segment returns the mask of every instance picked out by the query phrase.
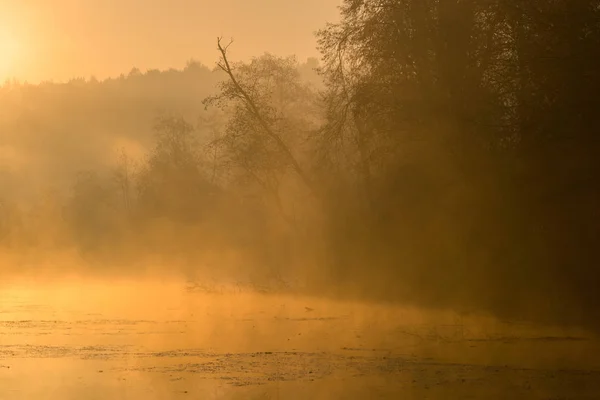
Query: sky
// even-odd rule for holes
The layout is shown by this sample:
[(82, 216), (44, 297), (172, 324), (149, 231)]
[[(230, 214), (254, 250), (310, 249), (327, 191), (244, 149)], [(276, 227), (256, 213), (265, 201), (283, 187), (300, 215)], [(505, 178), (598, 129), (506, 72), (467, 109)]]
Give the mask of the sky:
[(188, 60), (194, 59), (212, 67), (218, 58), (215, 37), (234, 38), (234, 44), (230, 49), (231, 59), (244, 60), (268, 52), (283, 56), (295, 54), (301, 62), (310, 57), (318, 57), (314, 32), (329, 22), (337, 22), (341, 0), (25, 0), (0, 0), (0, 82), (12, 78), (33, 83), (51, 80), (57, 82), (79, 77), (88, 78), (93, 76), (99, 79), (127, 73), (134, 67), (144, 71), (150, 69), (182, 68)]

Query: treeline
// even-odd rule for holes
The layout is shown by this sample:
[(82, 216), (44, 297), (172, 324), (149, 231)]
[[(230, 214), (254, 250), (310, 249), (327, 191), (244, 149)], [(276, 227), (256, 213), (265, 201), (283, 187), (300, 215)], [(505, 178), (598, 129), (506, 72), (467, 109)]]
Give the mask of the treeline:
[[(35, 187), (53, 186), (62, 191), (70, 185), (79, 169), (104, 169), (107, 165), (114, 164), (121, 148), (125, 148), (132, 157), (140, 158), (154, 145), (153, 124), (157, 115), (171, 114), (183, 117), (195, 126), (202, 108), (202, 99), (214, 92), (217, 84), (223, 77), (221, 72), (192, 60), (181, 70), (150, 70), (143, 72), (136, 68), (118, 77), (99, 81), (94, 78), (79, 78), (63, 83), (44, 82), (36, 85), (9, 81), (0, 87), (0, 192), (15, 197), (32, 199), (37, 196)], [(314, 85), (322, 85), (322, 80), (314, 70), (317, 61), (313, 59), (298, 66), (302, 79)]]
[(43, 226), (65, 226), (69, 234), (50, 236), (73, 238), (79, 248), (98, 254), (135, 256), (147, 251), (185, 257), (194, 265), (210, 257), (232, 257), (213, 268), (222, 269), (237, 263), (266, 277), (285, 274), (305, 277), (306, 290), (381, 300), (418, 302), (426, 305), (484, 310), (505, 316), (600, 326), (600, 259), (598, 255), (600, 162), (598, 156), (600, 65), (600, 9), (597, 1), (416, 0), (345, 0), (340, 23), (326, 26), (318, 35), (322, 59), (320, 74), (326, 84), (323, 91), (305, 83), (294, 60), (265, 55), (243, 65), (227, 59), (227, 43), (220, 41), (219, 87), (202, 102), (206, 108), (198, 126), (186, 115), (159, 118), (154, 141), (148, 156), (134, 169), (126, 153), (111, 175), (83, 174), (61, 204), (60, 222)]

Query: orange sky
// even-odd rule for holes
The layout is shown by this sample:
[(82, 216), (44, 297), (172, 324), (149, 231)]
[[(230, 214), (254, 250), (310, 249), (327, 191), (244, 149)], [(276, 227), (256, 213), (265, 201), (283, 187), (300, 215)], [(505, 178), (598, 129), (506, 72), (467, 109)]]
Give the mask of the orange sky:
[(165, 69), (170, 67), (181, 68), (192, 57), (212, 67), (218, 56), (215, 47), (215, 38), (220, 35), (234, 38), (236, 43), (231, 49), (232, 58), (243, 59), (269, 51), (281, 55), (296, 54), (300, 60), (317, 55), (314, 31), (337, 19), (339, 0), (54, 0), (0, 0), (0, 81), (13, 77), (35, 83), (44, 80), (64, 81), (74, 77), (89, 77), (93, 75), (100, 79), (129, 72), (134, 65), (143, 71), (152, 68)]

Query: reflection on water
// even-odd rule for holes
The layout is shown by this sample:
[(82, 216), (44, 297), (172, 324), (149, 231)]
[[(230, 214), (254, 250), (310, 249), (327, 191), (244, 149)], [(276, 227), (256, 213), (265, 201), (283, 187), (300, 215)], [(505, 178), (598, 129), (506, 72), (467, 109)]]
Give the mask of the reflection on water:
[(307, 297), (260, 294), (245, 291), (234, 285), (207, 292), (186, 289), (184, 282), (92, 282), (80, 281), (6, 284), (0, 287), (0, 399), (73, 399), (278, 398), (416, 398), (505, 398), (508, 393), (515, 398), (573, 398), (600, 395), (600, 360), (593, 354), (600, 354), (599, 341), (582, 332), (551, 329), (441, 312), (424, 312), (410, 308), (331, 301)]

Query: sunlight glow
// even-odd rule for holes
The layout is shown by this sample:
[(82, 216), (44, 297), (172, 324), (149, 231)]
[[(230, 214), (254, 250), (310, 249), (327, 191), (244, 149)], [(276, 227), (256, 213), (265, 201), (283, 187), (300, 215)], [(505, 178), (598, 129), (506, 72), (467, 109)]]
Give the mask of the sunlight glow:
[(2, 30), (0, 26), (0, 80), (8, 79), (14, 74), (16, 66), (16, 62), (19, 56), (21, 48), (20, 44), (17, 38), (10, 32)]

